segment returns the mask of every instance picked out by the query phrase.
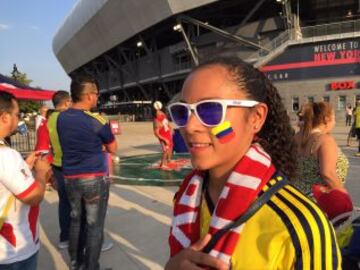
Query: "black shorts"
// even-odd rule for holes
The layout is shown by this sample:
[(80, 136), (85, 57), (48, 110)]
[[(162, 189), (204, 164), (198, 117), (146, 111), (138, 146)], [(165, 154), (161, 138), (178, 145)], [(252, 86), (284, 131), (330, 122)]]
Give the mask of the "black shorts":
[(360, 141), (360, 128), (356, 128), (355, 130), (356, 132), (357, 137)]

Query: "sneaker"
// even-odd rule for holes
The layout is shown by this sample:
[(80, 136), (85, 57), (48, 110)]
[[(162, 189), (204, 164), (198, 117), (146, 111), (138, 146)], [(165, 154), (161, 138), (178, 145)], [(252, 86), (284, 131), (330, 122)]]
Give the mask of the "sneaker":
[(101, 250), (103, 252), (110, 250), (113, 246), (114, 244), (112, 240), (110, 239), (104, 239)]
[(46, 191), (52, 191), (52, 185), (49, 183), (47, 183), (46, 186)]
[(358, 152), (354, 154), (355, 155), (353, 156), (360, 157), (360, 152)]
[(61, 249), (67, 249), (69, 246), (69, 241), (63, 241), (58, 243), (58, 248)]
[(75, 260), (70, 262), (70, 266), (69, 270), (79, 270), (79, 268), (76, 261)]

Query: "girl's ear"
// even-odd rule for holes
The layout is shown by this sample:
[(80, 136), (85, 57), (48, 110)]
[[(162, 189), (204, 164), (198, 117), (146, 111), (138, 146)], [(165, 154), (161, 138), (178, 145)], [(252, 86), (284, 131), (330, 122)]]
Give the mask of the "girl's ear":
[(266, 104), (264, 103), (260, 103), (257, 105), (252, 109), (253, 111), (251, 119), (253, 125), (253, 129), (254, 133), (258, 133), (261, 129), (265, 122), (267, 116), (268, 110), (268, 108)]
[(324, 118), (324, 123), (325, 125), (331, 121), (331, 117), (329, 116), (324, 116), (323, 120)]

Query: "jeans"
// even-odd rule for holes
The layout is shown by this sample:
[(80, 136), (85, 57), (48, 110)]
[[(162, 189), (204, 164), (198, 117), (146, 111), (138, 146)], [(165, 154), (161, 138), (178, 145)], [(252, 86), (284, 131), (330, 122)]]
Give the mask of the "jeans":
[(354, 231), (349, 244), (342, 250), (342, 252), (344, 256), (348, 256), (358, 260), (360, 263), (360, 227), (354, 227)]
[(27, 259), (10, 264), (0, 264), (0, 270), (36, 270), (37, 268), (38, 251), (36, 253)]
[(352, 116), (353, 115), (346, 115), (346, 126), (351, 126)]
[(69, 200), (66, 192), (64, 174), (63, 176), (62, 167), (52, 166), (53, 175), (54, 175), (57, 185), (57, 189), (59, 200), (58, 210), (58, 214), (60, 229), (60, 242), (68, 241), (69, 239), (70, 221), (70, 214), (71, 208)]
[(71, 269), (99, 270), (99, 260), (103, 239), (104, 224), (109, 194), (109, 182), (103, 177), (95, 177), (93, 178), (87, 178), (65, 179), (66, 189), (71, 207), (71, 219), (69, 245), (69, 252), (71, 263)]

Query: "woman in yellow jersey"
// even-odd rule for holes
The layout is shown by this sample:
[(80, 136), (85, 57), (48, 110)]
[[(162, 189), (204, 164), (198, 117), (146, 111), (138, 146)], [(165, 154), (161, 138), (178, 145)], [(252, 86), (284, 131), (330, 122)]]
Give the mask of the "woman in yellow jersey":
[[(202, 64), (193, 70), (184, 83), (180, 102), (170, 104), (168, 108), (173, 121), (180, 129), (191, 154), (194, 171), (184, 179), (175, 197), (172, 227), (169, 235), (170, 258), (166, 265), (165, 270), (181, 269), (340, 269), (341, 258), (332, 227), (320, 209), (304, 195), (286, 182), (292, 179), (295, 169), (295, 149), (291, 138), (293, 134), (286, 111), (277, 90), (263, 74), (251, 66), (235, 58), (218, 58)], [(283, 185), (252, 217), (240, 225), (229, 230), (220, 238), (212, 237), (240, 216), (245, 215), (253, 202), (279, 183)], [(210, 249), (208, 244), (212, 238), (217, 239)]]

